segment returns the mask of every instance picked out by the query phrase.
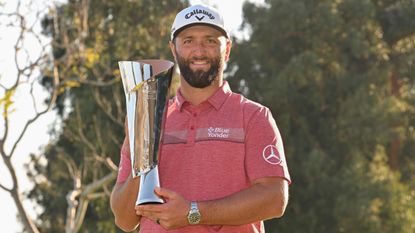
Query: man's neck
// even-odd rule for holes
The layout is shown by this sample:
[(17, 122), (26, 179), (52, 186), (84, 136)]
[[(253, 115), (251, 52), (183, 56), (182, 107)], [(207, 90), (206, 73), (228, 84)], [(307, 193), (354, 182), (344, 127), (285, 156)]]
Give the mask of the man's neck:
[(180, 84), (180, 91), (185, 100), (192, 104), (194, 106), (196, 106), (205, 101), (210, 97), (222, 86), (223, 82), (224, 81), (220, 78), (219, 78), (212, 82), (208, 87), (202, 88), (195, 88), (191, 86), (185, 81), (183, 77), (181, 77)]

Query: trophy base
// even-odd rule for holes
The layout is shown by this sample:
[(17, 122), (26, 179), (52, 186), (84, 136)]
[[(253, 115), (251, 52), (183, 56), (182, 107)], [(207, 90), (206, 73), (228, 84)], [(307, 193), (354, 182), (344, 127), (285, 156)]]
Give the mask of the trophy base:
[(140, 186), (138, 196), (136, 201), (136, 205), (157, 204), (163, 204), (164, 200), (162, 199), (153, 192), (156, 187), (160, 187), (159, 177), (158, 172), (158, 166), (156, 166), (146, 173), (140, 176)]
[(136, 205), (148, 205), (159, 204), (163, 204), (163, 202), (144, 202)]

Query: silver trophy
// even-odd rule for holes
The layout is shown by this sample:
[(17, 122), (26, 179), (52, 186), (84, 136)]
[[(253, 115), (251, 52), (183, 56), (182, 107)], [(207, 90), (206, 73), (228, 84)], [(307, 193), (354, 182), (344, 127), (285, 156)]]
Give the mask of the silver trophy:
[(160, 187), (158, 168), (159, 149), (161, 142), (165, 115), (167, 107), (168, 95), (172, 77), (174, 63), (164, 60), (141, 60), (139, 61), (122, 61), (118, 62), (126, 99), (128, 132), (132, 170), (132, 174), (133, 178), (140, 177), (140, 186), (136, 202), (136, 205), (155, 203), (164, 203), (164, 201), (154, 193), (154, 187)]

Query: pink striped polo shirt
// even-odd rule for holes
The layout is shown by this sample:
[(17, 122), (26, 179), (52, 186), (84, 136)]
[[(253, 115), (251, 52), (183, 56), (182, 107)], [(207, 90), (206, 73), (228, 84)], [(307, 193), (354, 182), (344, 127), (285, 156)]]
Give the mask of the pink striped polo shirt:
[[(163, 143), (159, 160), (159, 171), (161, 186), (179, 193), (189, 200), (201, 201), (222, 198), (246, 188), (256, 179), (266, 177), (282, 177), (291, 183), (284, 152), (282, 140), (276, 124), (269, 109), (242, 96), (231, 91), (228, 83), (224, 82), (223, 86), (207, 100), (197, 106), (193, 106), (183, 98), (179, 91), (169, 104), (163, 138)], [(206, 226), (202, 225), (190, 226), (172, 232), (205, 232), (238, 233), (264, 232), (262, 221), (238, 226)], [(131, 167), (127, 142), (125, 140), (121, 152), (120, 168), (117, 182), (124, 182), (131, 173)], [(142, 218), (140, 225), (141, 232), (166, 232), (158, 225), (148, 219)]]

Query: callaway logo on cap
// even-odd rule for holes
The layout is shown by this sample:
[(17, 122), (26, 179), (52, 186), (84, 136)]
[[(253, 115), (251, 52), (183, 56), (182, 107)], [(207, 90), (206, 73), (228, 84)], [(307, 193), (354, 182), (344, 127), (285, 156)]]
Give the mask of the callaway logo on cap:
[(229, 35), (224, 25), (224, 21), (222, 15), (214, 8), (204, 5), (194, 5), (184, 9), (177, 14), (172, 26), (171, 35), (171, 40), (175, 39), (174, 38), (179, 32), (192, 25), (199, 24), (205, 24), (213, 27), (217, 29), (223, 33), (229, 39)]

